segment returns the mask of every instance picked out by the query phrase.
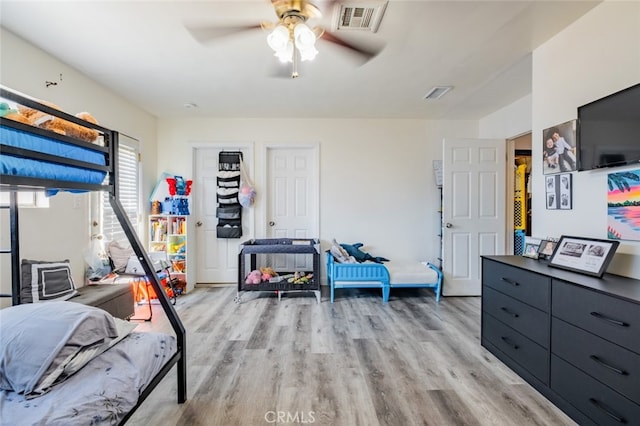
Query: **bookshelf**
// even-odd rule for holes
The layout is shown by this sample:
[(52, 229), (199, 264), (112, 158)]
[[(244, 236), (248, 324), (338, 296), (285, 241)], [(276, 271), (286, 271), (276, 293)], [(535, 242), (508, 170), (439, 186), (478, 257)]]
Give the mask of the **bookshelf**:
[(149, 215), (149, 241), (148, 248), (149, 252), (166, 252), (169, 261), (171, 265), (171, 272), (172, 276), (179, 278), (188, 283), (187, 277), (188, 243), (188, 235), (187, 231), (188, 223), (188, 216), (180, 215), (172, 215), (160, 214), (160, 215)]

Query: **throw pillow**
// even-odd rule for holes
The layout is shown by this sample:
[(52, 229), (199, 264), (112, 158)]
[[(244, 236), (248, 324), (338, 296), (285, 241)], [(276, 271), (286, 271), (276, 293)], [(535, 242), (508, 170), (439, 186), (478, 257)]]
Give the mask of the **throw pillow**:
[(372, 256), (368, 253), (359, 249), (364, 245), (361, 243), (356, 243), (352, 245), (346, 244), (341, 244), (341, 247), (344, 248), (349, 255), (354, 257), (357, 261), (361, 263), (368, 260), (372, 261), (376, 263), (381, 263), (390, 260), (383, 257), (376, 257)]
[(21, 266), (22, 277), (20, 294), (22, 303), (27, 303), (58, 300), (66, 300), (78, 294), (72, 278), (70, 268), (69, 260), (51, 262), (47, 261), (27, 260), (23, 258)]
[(133, 249), (128, 241), (129, 240), (113, 240), (107, 244), (107, 253), (110, 259), (113, 264), (113, 271), (117, 273), (121, 273), (125, 271), (128, 262), (130, 257), (135, 255)]

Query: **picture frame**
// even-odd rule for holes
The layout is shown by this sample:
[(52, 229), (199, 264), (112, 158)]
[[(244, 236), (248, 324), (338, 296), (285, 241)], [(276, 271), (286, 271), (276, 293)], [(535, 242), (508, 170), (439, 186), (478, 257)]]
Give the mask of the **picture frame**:
[(539, 255), (538, 251), (540, 244), (542, 240), (538, 238), (529, 237), (525, 237), (524, 246), (522, 256), (531, 258), (538, 259)]
[(564, 174), (549, 175), (545, 176), (545, 185), (546, 207), (547, 210), (572, 210), (572, 194), (573, 190), (572, 173), (562, 173)]
[(561, 235), (549, 262), (549, 266), (602, 278), (620, 242), (615, 240), (599, 239)]
[(543, 131), (542, 149), (543, 155), (543, 175), (569, 172), (577, 170), (577, 161), (576, 154), (578, 151), (576, 133), (577, 120), (574, 119), (545, 129)]
[(545, 239), (541, 241), (538, 251), (538, 257), (541, 259), (549, 259), (552, 255), (558, 243), (557, 241)]

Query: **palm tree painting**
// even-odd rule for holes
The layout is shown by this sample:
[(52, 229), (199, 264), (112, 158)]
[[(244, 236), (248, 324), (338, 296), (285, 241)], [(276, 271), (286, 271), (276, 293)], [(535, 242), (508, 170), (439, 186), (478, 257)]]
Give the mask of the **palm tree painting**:
[(635, 170), (608, 174), (608, 238), (620, 240), (631, 240), (640, 241), (640, 170)]

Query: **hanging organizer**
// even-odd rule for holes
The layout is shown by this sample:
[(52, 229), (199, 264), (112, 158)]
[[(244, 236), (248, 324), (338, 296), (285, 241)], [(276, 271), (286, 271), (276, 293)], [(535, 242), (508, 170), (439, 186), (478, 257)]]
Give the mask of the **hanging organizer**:
[(242, 229), (241, 216), (242, 208), (238, 200), (238, 195), (240, 184), (240, 161), (242, 154), (241, 152), (226, 152), (224, 151), (219, 153), (219, 169), (217, 179), (217, 206), (216, 215), (218, 219), (217, 232), (217, 238), (242, 238)]

